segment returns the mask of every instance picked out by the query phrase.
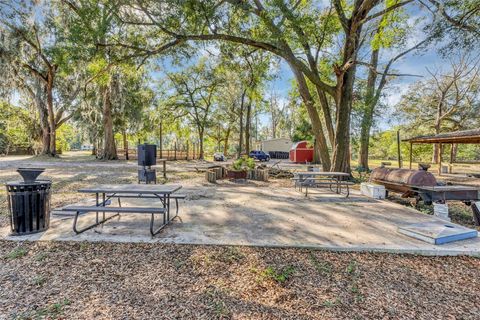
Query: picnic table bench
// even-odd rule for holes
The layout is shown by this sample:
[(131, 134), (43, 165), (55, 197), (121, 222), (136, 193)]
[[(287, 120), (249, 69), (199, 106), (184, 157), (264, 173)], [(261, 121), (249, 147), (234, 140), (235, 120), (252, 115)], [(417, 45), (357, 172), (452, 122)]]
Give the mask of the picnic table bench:
[(302, 192), (305, 188), (305, 196), (308, 196), (308, 187), (319, 187), (324, 186), (329, 187), (330, 190), (338, 194), (342, 194), (342, 188), (346, 188), (346, 197), (350, 196), (349, 195), (349, 186), (355, 184), (349, 179), (350, 177), (349, 173), (339, 172), (328, 172), (310, 171), (305, 172), (296, 172), (294, 178), (292, 178), (296, 190), (298, 186), (299, 191)]
[[(130, 184), (107, 185), (98, 185), (81, 189), (77, 192), (86, 193), (95, 193), (96, 205), (92, 206), (66, 206), (61, 210), (68, 211), (74, 211), (75, 215), (73, 223), (73, 229), (76, 234), (81, 233), (102, 224), (111, 219), (120, 215), (120, 213), (128, 213), (151, 214), (150, 225), (150, 232), (152, 236), (157, 234), (174, 219), (178, 216), (178, 199), (184, 199), (185, 195), (172, 195), (182, 187), (179, 185), (162, 185), (140, 184), (136, 185)], [(122, 207), (120, 199), (122, 198), (153, 199), (159, 199), (163, 207)], [(90, 212), (96, 212), (96, 218), (95, 222), (81, 229), (77, 229), (78, 216)], [(170, 220), (170, 199), (176, 200), (176, 215)], [(163, 224), (155, 229), (154, 227), (155, 215), (163, 214)], [(119, 207), (106, 207), (111, 202), (110, 198), (118, 198)], [(107, 213), (116, 213), (106, 218)], [(99, 213), (102, 213), (102, 219), (99, 219)]]

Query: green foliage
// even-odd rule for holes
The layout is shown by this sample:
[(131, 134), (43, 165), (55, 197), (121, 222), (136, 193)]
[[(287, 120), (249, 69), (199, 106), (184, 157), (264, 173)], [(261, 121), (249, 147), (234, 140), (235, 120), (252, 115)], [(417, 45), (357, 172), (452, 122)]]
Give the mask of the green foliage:
[(313, 253), (310, 253), (309, 257), (312, 263), (315, 268), (320, 274), (329, 275), (332, 273), (332, 265), (330, 262), (326, 261), (319, 261)]
[[(371, 41), (371, 46), (373, 50), (377, 50), (381, 48), (389, 48), (403, 44), (406, 36), (407, 30), (411, 29), (406, 23), (409, 16), (404, 12), (403, 7), (399, 9), (390, 11), (382, 16), (378, 25), (377, 31), (374, 35)], [(392, 6), (398, 4), (398, 0), (385, 0), (386, 9)]]
[(254, 159), (245, 155), (241, 157), (233, 162), (232, 166), (234, 170), (238, 170), (237, 171), (250, 169), (251, 170), (255, 168), (255, 163)]
[(48, 306), (43, 308), (39, 308), (28, 312), (22, 313), (16, 316), (15, 319), (26, 319), (24, 320), (31, 319), (65, 319), (65, 312), (64, 308), (72, 303), (71, 301), (65, 298), (59, 302), (54, 303)]
[(8, 154), (9, 151), (18, 147), (27, 149), (32, 147), (32, 139), (35, 135), (35, 127), (29, 111), (20, 107), (16, 107), (5, 102), (0, 101), (0, 153)]
[[(370, 149), (369, 153), (371, 159), (390, 160), (397, 160), (397, 128), (380, 132), (373, 135), (370, 140)], [(413, 149), (413, 155), (414, 161), (430, 162), (433, 150), (431, 145), (427, 144), (423, 144), (421, 145), (415, 145)], [(409, 143), (401, 143), (401, 155), (404, 161), (409, 159)], [(401, 130), (401, 138), (407, 138), (406, 133), (413, 136), (416, 134), (410, 130)]]
[(17, 247), (5, 256), (5, 258), (11, 260), (19, 258), (26, 256), (28, 252), (25, 248), (21, 247)]
[(279, 270), (278, 270), (273, 267), (269, 266), (261, 273), (262, 277), (266, 278), (271, 279), (279, 283), (283, 283), (287, 281), (287, 280), (291, 278), (295, 271), (295, 268), (292, 266), (288, 266)]
[(313, 142), (313, 136), (312, 127), (310, 123), (306, 118), (302, 118), (300, 123), (294, 128), (293, 136), (292, 137), (292, 141), (295, 142), (306, 140), (306, 141)]
[(56, 134), (57, 135), (56, 144), (57, 149), (63, 151), (68, 151), (72, 149), (80, 149), (82, 142), (82, 137), (80, 133), (69, 123), (64, 123), (61, 127), (57, 129)]
[(45, 276), (40, 275), (36, 276), (33, 280), (34, 285), (38, 286), (42, 286), (46, 281), (46, 278), (44, 277)]

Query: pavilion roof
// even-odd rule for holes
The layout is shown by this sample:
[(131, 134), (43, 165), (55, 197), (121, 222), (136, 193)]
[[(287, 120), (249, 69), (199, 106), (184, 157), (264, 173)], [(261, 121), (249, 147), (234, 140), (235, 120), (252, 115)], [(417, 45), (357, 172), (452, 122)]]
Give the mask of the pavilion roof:
[(449, 144), (453, 143), (460, 144), (480, 144), (480, 129), (473, 129), (469, 130), (466, 130), (446, 133), (442, 133), (434, 135), (426, 135), (414, 137), (407, 139), (402, 140), (404, 141), (417, 144), (423, 143), (444, 143)]

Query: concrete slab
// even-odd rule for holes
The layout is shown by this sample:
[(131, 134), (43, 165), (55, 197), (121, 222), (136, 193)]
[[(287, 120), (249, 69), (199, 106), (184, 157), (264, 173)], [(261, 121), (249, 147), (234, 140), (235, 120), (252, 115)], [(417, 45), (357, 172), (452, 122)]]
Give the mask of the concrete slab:
[(478, 237), (478, 232), (472, 229), (466, 228), (457, 224), (451, 223), (444, 221), (431, 221), (429, 222), (417, 223), (405, 226), (399, 227), (398, 231), (401, 233), (426, 242), (438, 245)]
[[(180, 219), (176, 220), (155, 237), (151, 238), (148, 231), (149, 217), (135, 214), (124, 214), (119, 220), (113, 219), (103, 225), (79, 235), (72, 233), (72, 217), (53, 217), (50, 229), (44, 233), (27, 236), (8, 236), (8, 228), (0, 229), (0, 238), (16, 240), (100, 241), (117, 242), (153, 242), (166, 243), (297, 247), (346, 251), (372, 251), (437, 255), (456, 255), (460, 254), (480, 256), (480, 239), (476, 238), (437, 246), (398, 233), (396, 228), (410, 224), (434, 221), (441, 221), (436, 218), (388, 201), (367, 198), (354, 191), (350, 197), (346, 198), (327, 191), (315, 190), (307, 197), (291, 188), (265, 188), (248, 185), (237, 186), (233, 185), (216, 186), (198, 185), (182, 189), (182, 193), (187, 194), (187, 199), (180, 202)], [(124, 200), (122, 205), (161, 205), (153, 200)], [(94, 220), (94, 214), (88, 214), (81, 217), (81, 221)]]

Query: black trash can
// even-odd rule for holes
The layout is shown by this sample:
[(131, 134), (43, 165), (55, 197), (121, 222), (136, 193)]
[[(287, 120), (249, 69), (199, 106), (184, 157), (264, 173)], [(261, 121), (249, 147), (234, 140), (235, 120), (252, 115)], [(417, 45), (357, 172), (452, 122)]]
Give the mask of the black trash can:
[(44, 231), (49, 228), (50, 217), (51, 181), (47, 180), (39, 180), (27, 183), (23, 182), (10, 182), (6, 184), (7, 191), (8, 207), (10, 215), (11, 227), (12, 235), (25, 235)]

